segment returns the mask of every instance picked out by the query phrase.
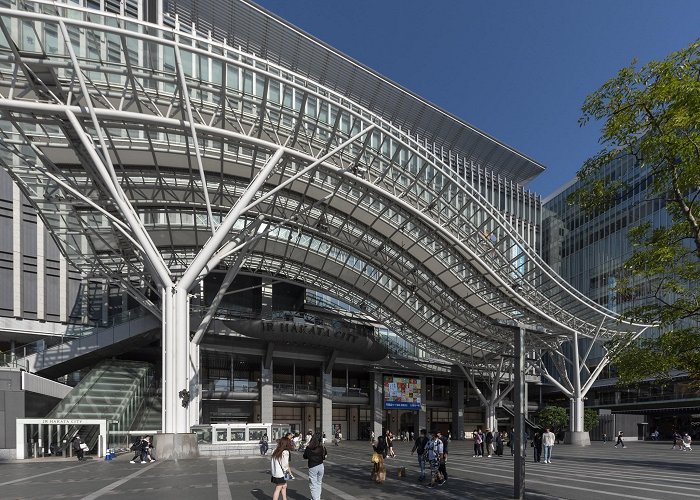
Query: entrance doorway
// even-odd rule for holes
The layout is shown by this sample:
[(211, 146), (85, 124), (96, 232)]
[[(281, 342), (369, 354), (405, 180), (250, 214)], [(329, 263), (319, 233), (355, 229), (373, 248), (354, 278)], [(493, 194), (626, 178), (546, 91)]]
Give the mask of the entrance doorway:
[(80, 437), (82, 443), (88, 448), (88, 452), (98, 457), (103, 457), (107, 446), (109, 434), (107, 420), (89, 419), (31, 419), (25, 418), (16, 420), (16, 458), (19, 459), (58, 456), (70, 457), (74, 455), (72, 444), (73, 438)]

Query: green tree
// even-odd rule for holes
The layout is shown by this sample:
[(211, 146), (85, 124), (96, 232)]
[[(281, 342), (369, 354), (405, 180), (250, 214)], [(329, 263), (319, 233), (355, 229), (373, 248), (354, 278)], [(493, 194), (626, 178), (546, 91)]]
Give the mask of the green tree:
[(671, 54), (664, 61), (652, 61), (638, 69), (635, 60), (587, 98), (582, 109), (581, 125), (594, 121), (602, 124), (600, 143), (603, 149), (586, 162), (577, 174), (584, 186), (570, 196), (569, 202), (578, 204), (591, 215), (599, 214), (632, 192), (633, 187), (606, 174), (606, 166), (619, 158), (630, 157), (639, 171), (638, 178), (650, 183), (646, 196), (667, 209), (671, 222), (659, 228), (644, 223), (631, 229), (629, 235), (634, 251), (617, 283), (617, 292), (623, 297), (637, 297), (642, 283), (650, 285), (654, 297), (624, 312), (625, 318), (638, 322), (659, 325), (661, 336), (642, 340), (612, 355), (622, 383), (636, 383), (649, 376), (665, 378), (675, 369), (688, 372), (692, 380), (700, 383), (700, 332), (697, 326), (700, 321), (700, 167), (700, 39), (684, 49)]
[(567, 410), (565, 408), (556, 406), (546, 406), (538, 412), (538, 417), (539, 423), (542, 428), (549, 428), (556, 434), (568, 426), (569, 419)]
[(588, 432), (598, 425), (599, 419), (598, 412), (594, 410), (590, 409), (584, 409), (584, 431)]

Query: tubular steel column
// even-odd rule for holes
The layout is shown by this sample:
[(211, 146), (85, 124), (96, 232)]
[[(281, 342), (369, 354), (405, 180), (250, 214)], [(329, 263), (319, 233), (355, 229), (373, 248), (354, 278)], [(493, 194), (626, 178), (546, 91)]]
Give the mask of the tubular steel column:
[(523, 439), (525, 428), (523, 409), (524, 397), (524, 363), (525, 351), (524, 347), (525, 341), (525, 329), (520, 325), (515, 331), (514, 339), (515, 353), (515, 392), (514, 396), (515, 430), (515, 446), (516, 452), (514, 458), (514, 493), (513, 498), (520, 500), (524, 499), (525, 481), (525, 452)]

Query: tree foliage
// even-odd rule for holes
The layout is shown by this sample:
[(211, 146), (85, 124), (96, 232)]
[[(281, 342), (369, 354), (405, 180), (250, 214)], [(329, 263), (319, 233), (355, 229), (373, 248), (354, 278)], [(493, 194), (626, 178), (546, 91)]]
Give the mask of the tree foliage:
[(622, 382), (638, 382), (648, 376), (668, 376), (674, 370), (687, 371), (696, 381), (700, 381), (700, 345), (698, 325), (700, 321), (700, 140), (700, 39), (684, 49), (671, 54), (664, 61), (652, 61), (638, 69), (635, 60), (587, 98), (582, 109), (581, 126), (593, 121), (602, 124), (600, 143), (604, 147), (585, 163), (577, 175), (584, 186), (571, 195), (569, 202), (578, 204), (591, 215), (599, 214), (632, 194), (634, 187), (608, 174), (606, 168), (613, 161), (629, 156), (638, 172), (637, 183), (640, 179), (648, 184), (647, 200), (667, 209), (671, 223), (657, 228), (643, 223), (628, 231), (633, 251), (617, 281), (617, 292), (628, 299), (638, 297), (642, 282), (652, 290), (652, 300), (640, 302), (623, 313), (628, 320), (658, 325), (662, 334), (655, 339), (646, 339), (614, 355), (613, 362), (617, 365)]
[(556, 406), (547, 406), (538, 411), (538, 417), (539, 423), (542, 428), (549, 428), (556, 434), (567, 427), (569, 420), (568, 413), (565, 408)]
[(584, 409), (584, 421), (583, 423), (585, 432), (588, 432), (598, 425), (599, 419), (598, 412), (594, 410), (590, 409)]

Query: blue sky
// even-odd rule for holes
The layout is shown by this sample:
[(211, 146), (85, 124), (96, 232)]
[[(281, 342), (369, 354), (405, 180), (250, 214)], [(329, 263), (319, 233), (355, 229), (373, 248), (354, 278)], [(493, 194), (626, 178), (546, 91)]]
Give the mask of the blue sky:
[(528, 186), (545, 196), (572, 178), (584, 160), (598, 150), (598, 128), (594, 125), (579, 128), (580, 109), (585, 97), (635, 58), (641, 63), (662, 58), (700, 38), (700, 0), (493, 0), (255, 0), (259, 4), (327, 43), (543, 164), (548, 169)]

